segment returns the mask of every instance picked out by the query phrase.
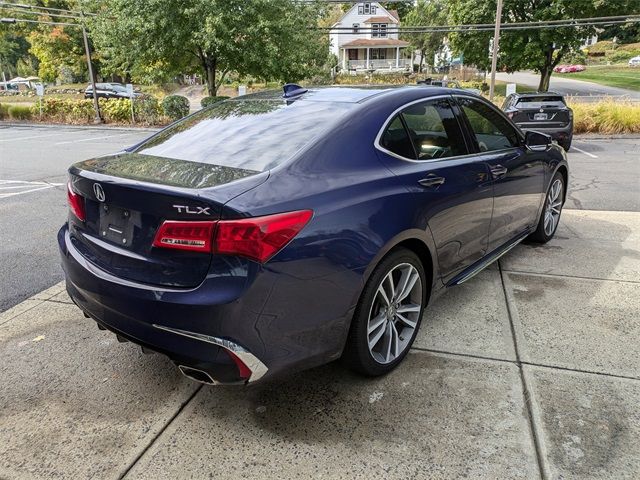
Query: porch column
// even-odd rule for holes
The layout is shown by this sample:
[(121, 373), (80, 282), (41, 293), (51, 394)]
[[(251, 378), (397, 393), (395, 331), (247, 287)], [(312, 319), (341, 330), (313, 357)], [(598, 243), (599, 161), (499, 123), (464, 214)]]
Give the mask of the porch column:
[(369, 47), (367, 47), (366, 50), (366, 64), (365, 68), (368, 69), (369, 67)]
[(346, 49), (342, 49), (343, 56), (342, 61), (343, 70), (346, 70), (347, 66), (347, 63), (348, 49), (344, 48)]
[(396, 69), (400, 68), (399, 67), (399, 47), (396, 47)]

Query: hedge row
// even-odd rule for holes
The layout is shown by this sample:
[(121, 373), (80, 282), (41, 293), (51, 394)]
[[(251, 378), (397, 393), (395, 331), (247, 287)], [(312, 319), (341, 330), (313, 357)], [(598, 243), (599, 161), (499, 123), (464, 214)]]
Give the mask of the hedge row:
[[(0, 119), (27, 120), (38, 120), (46, 122), (76, 124), (91, 123), (96, 116), (92, 99), (67, 99), (45, 98), (41, 104), (37, 102), (29, 106), (25, 105), (10, 105), (0, 104)], [(146, 96), (135, 99), (133, 104), (135, 124), (152, 125), (164, 125), (189, 113), (189, 101), (184, 97), (177, 97), (185, 100), (174, 100), (169, 102), (164, 109), (165, 102), (161, 105), (155, 97)], [(99, 103), (104, 122), (122, 124), (131, 123), (131, 101), (127, 99), (111, 99), (107, 100), (100, 98)], [(175, 108), (176, 101), (183, 108)]]

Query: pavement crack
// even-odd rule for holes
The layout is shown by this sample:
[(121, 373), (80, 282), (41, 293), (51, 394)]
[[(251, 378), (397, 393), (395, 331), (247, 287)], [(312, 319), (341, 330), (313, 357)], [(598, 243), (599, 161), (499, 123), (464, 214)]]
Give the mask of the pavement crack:
[(186, 407), (201, 390), (204, 384), (200, 384), (190, 396), (184, 401), (173, 415), (134, 459), (121, 475), (118, 476), (118, 480), (123, 480), (157, 440), (173, 422), (182, 412)]
[(525, 373), (522, 367), (516, 332), (513, 320), (513, 315), (506, 287), (501, 263), (498, 259), (498, 267), (500, 274), (500, 278), (510, 326), (517, 366), (519, 370), (524, 402), (526, 410), (534, 449), (541, 480), (548, 480), (546, 462), (543, 452), (540, 439), (541, 433), (537, 431), (532, 399), (532, 391), (528, 384)]

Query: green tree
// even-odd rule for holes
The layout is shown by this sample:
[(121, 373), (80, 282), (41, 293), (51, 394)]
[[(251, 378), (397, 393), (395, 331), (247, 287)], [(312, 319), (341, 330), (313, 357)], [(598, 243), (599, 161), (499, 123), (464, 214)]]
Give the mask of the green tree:
[[(595, 27), (580, 26), (503, 31), (500, 38), (500, 54), (498, 60), (498, 69), (510, 72), (522, 69), (533, 69), (541, 74), (538, 90), (547, 91), (553, 70), (567, 55), (578, 50), (584, 39), (596, 33)], [(632, 11), (632, 3), (637, 4), (637, 0), (504, 0), (502, 22), (534, 22), (593, 17), (637, 12)], [(454, 48), (464, 53), (465, 60), (485, 70), (490, 69), (489, 44), (494, 32), (461, 32), (450, 35)], [(450, 0), (450, 23), (458, 24), (495, 23), (496, 0), (489, 0), (482, 2), (475, 0)]]
[(232, 70), (241, 75), (251, 75), (265, 79), (294, 81), (312, 74), (325, 63), (328, 54), (326, 34), (308, 28), (317, 25), (320, 9), (317, 5), (286, 0), (185, 0), (178, 2), (171, 0), (107, 0), (92, 27), (93, 37), (104, 64), (112, 73), (151, 74), (158, 71), (165, 75), (175, 75), (198, 66), (202, 69), (210, 95), (214, 96), (228, 72)]
[[(71, 27), (40, 25), (27, 36), (30, 46), (29, 52), (38, 59), (38, 75), (44, 81), (56, 81), (64, 71), (65, 81), (77, 81), (86, 77), (87, 70), (80, 28)], [(70, 78), (66, 78), (66, 72), (70, 72)]]
[[(436, 0), (418, 0), (415, 6), (405, 17), (402, 24), (403, 27), (420, 26), (434, 26), (446, 24), (447, 18), (447, 13), (446, 6), (443, 2)], [(436, 53), (441, 50), (446, 33), (439, 32), (435, 33), (408, 33), (403, 35), (404, 39), (410, 42), (412, 48), (420, 51), (420, 61), (419, 70), (422, 71), (423, 63), (425, 59), (433, 59)]]
[[(0, 24), (0, 72), (3, 72), (10, 78), (18, 75), (18, 67), (21, 59), (29, 59), (29, 44), (21, 32), (15, 32), (15, 25), (4, 25)], [(1, 73), (0, 74), (0, 82), (1, 80)]]

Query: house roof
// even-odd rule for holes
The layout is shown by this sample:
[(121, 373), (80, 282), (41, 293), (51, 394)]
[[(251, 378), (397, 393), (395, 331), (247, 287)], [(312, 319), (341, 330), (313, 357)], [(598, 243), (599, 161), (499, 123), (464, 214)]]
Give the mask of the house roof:
[(409, 42), (404, 41), (396, 39), (389, 38), (385, 39), (372, 39), (360, 38), (344, 44), (339, 48), (350, 47), (371, 47), (369, 46), (378, 47), (385, 46), (404, 47), (409, 45)]
[(364, 21), (363, 23), (390, 23), (388, 22), (394, 23), (398, 23), (397, 19), (393, 17), (383, 16), (377, 16), (375, 17), (371, 17)]
[(397, 10), (387, 10), (397, 21), (401, 20), (399, 18), (399, 14)]

